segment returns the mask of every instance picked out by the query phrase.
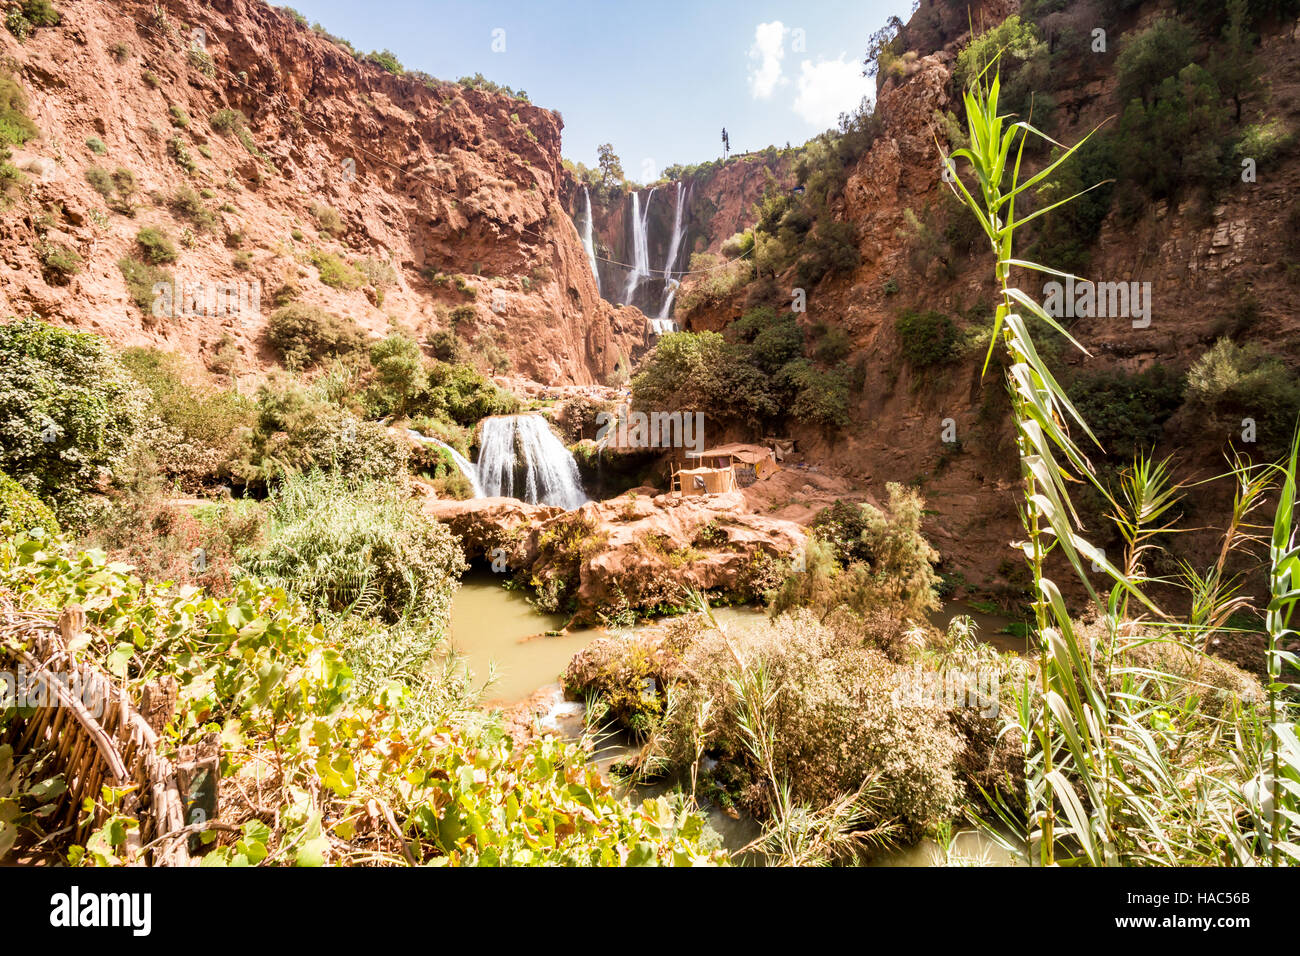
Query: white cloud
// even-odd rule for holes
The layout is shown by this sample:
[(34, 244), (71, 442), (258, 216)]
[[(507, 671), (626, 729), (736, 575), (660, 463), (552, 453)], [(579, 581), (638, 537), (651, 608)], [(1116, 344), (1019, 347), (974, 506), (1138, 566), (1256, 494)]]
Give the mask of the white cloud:
[(855, 60), (846, 58), (847, 54), (841, 53), (837, 59), (814, 62), (807, 60), (802, 61), (797, 82), (797, 95), (793, 103), (793, 110), (808, 123), (823, 129), (835, 126), (841, 113), (852, 112), (874, 87), (874, 82), (863, 75), (861, 65)]
[(784, 42), (787, 29), (780, 20), (767, 23), (761, 23), (756, 27), (754, 41), (748, 53), (751, 61), (748, 78), (751, 91), (755, 99), (770, 99), (779, 84), (788, 82), (783, 75)]

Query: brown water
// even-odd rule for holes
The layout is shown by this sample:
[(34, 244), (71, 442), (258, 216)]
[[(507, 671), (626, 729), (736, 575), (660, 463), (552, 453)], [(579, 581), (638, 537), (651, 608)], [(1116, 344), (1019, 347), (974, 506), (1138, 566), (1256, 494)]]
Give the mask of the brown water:
[[(521, 592), (504, 589), (501, 577), (486, 571), (472, 571), (463, 580), (452, 606), (451, 639), (477, 683), (482, 686), (495, 666), (495, 679), (483, 693), (485, 704), (507, 704), (521, 702), (543, 686), (557, 682), (572, 657), (586, 645), (610, 632), (600, 628), (582, 628), (560, 632), (565, 616), (543, 614), (530, 605)], [(716, 608), (715, 615), (723, 625), (743, 626), (764, 619), (763, 613), (755, 608)]]
[[(480, 685), (487, 680), (494, 664), (496, 678), (484, 691), (485, 703), (508, 704), (522, 701), (540, 688), (557, 681), (573, 655), (595, 639), (609, 633), (598, 627), (559, 632), (565, 617), (543, 614), (530, 605), (521, 592), (505, 590), (501, 577), (486, 571), (473, 571), (465, 577), (452, 605), (451, 640), (464, 659), (469, 670)], [(950, 604), (930, 615), (932, 624), (944, 629), (952, 618), (962, 613), (973, 618), (977, 626), (977, 637), (1005, 652), (1028, 653), (1026, 640), (1002, 632), (1010, 624), (1011, 618), (980, 612), (962, 604)], [(764, 620), (764, 612), (752, 607), (720, 607), (713, 612), (722, 625), (741, 629)]]
[(1012, 618), (996, 614), (992, 614), (977, 610), (962, 602), (952, 602), (929, 614), (930, 623), (944, 631), (952, 619), (962, 615), (970, 617), (976, 625), (976, 638), (992, 645), (1001, 652), (1028, 655), (1030, 651), (1028, 639), (1004, 632), (1012, 623)]
[(519, 702), (543, 686), (557, 680), (574, 654), (598, 636), (597, 632), (582, 630), (557, 635), (548, 633), (561, 629), (564, 616), (543, 614), (530, 605), (520, 591), (509, 591), (502, 587), (500, 577), (488, 572), (471, 572), (464, 579), (452, 603), (451, 641), (480, 687), (495, 669), (495, 679), (484, 691), (484, 702), (495, 704)]
[[(483, 684), (495, 667), (495, 680), (483, 691), (486, 704), (506, 705), (526, 699), (545, 686), (556, 683), (573, 655), (607, 631), (597, 628), (559, 632), (565, 617), (543, 614), (531, 606), (520, 592), (503, 589), (500, 577), (486, 571), (473, 571), (465, 577), (452, 605), (451, 639), (477, 683)], [(870, 863), (874, 866), (1013, 865), (1019, 863), (992, 840), (978, 831), (964, 831), (956, 836), (947, 855), (932, 839), (885, 854)], [(1004, 651), (1026, 653), (1027, 641), (1001, 632), (1011, 619), (980, 612), (963, 605), (949, 605), (930, 616), (933, 625), (943, 628), (959, 613), (972, 617), (977, 625), (977, 636)], [(729, 850), (738, 850), (759, 834), (759, 827), (750, 817), (732, 818), (713, 808), (707, 815)], [(578, 737), (582, 732), (581, 704), (559, 703), (559, 688), (555, 688), (556, 704), (547, 724), (563, 736)], [(718, 622), (734, 631), (763, 622), (766, 614), (754, 607), (724, 607), (713, 610)], [(594, 762), (603, 767), (636, 751), (633, 744), (616, 736), (599, 747)], [(637, 796), (655, 796), (663, 787), (638, 787)]]

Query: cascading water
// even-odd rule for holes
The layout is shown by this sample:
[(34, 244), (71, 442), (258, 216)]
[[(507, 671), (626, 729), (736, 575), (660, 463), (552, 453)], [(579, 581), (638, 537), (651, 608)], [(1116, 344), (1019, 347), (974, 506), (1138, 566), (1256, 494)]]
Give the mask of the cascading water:
[(473, 497), (478, 498), (484, 497), (483, 489), (479, 481), (475, 466), (451, 446), (436, 438), (424, 435), (412, 429), (407, 429), (408, 435), (417, 442), (436, 445), (446, 450), (457, 467), (470, 483), (473, 491)]
[(593, 219), (592, 208), (588, 189), (584, 186), (585, 216), (582, 234), (582, 242), (596, 281), (598, 289), (598, 294), (602, 294), (599, 272), (594, 248), (593, 229)]
[(657, 186), (648, 193), (644, 211), (641, 210), (638, 192), (631, 192), (631, 222), (633, 245), (633, 268), (624, 292), (623, 304), (630, 305), (641, 280), (650, 276), (647, 233), (648, 218), (651, 204)]
[(672, 215), (672, 241), (668, 243), (668, 257), (663, 264), (663, 302), (659, 307), (659, 315), (650, 320), (650, 331), (659, 336), (665, 336), (670, 332), (676, 332), (677, 324), (672, 319), (672, 300), (677, 298), (677, 286), (681, 285), (681, 281), (673, 277), (673, 265), (677, 265), (677, 254), (681, 249), (681, 240), (686, 231), (682, 222), (682, 210), (685, 206), (686, 196), (680, 182), (677, 185), (677, 197), (676, 208)]
[(673, 276), (674, 269), (684, 235), (684, 220), (683, 213), (686, 196), (683, 184), (680, 180), (677, 184), (673, 230), (663, 271), (665, 280), (661, 306), (657, 316), (649, 320), (653, 334), (661, 335), (677, 330), (676, 322), (670, 318), (672, 306), (680, 281)]
[(540, 415), (491, 416), (483, 421), (477, 468), (479, 482), (486, 496), (519, 497), (526, 502), (553, 505), (573, 510), (589, 500), (583, 490), (576, 461)]

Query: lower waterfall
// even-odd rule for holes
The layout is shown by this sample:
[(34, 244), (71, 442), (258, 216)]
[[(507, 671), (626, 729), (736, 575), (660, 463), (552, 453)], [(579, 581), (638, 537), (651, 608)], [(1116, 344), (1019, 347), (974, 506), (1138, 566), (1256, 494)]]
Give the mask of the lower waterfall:
[(478, 482), (485, 496), (503, 496), (519, 498), (527, 502), (554, 505), (571, 510), (589, 501), (583, 490), (576, 460), (539, 414), (489, 417), (483, 421), (477, 467)]

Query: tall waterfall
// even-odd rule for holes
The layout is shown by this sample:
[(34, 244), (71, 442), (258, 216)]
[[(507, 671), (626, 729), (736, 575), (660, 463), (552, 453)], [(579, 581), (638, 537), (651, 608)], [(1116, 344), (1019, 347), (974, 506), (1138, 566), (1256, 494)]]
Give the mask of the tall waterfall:
[(672, 306), (680, 281), (672, 276), (684, 234), (684, 224), (683, 211), (686, 197), (682, 181), (677, 183), (673, 231), (663, 271), (665, 280), (661, 307), (657, 317), (650, 320), (651, 331), (658, 335), (677, 330), (677, 324), (670, 318)]
[(483, 421), (477, 468), (478, 479), (485, 495), (515, 497), (527, 502), (554, 505), (571, 510), (589, 501), (582, 488), (576, 461), (539, 414), (489, 417)]
[(408, 435), (415, 441), (426, 444), (434, 444), (446, 450), (459, 470), (470, 483), (473, 491), (473, 497), (478, 498), (484, 497), (483, 489), (479, 481), (475, 466), (451, 446), (436, 438), (424, 435), (412, 429), (407, 429)]
[(598, 294), (603, 294), (600, 285), (600, 279), (594, 247), (593, 232), (593, 219), (592, 208), (588, 189), (584, 186), (585, 218), (583, 222), (582, 239), (583, 245), (597, 283)]
[(631, 193), (631, 223), (633, 243), (633, 268), (624, 292), (623, 305), (631, 304), (635, 293), (642, 279), (650, 276), (648, 252), (647, 227), (650, 206), (657, 186), (648, 193), (644, 211), (640, 207), (639, 195), (636, 191)]

